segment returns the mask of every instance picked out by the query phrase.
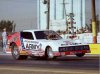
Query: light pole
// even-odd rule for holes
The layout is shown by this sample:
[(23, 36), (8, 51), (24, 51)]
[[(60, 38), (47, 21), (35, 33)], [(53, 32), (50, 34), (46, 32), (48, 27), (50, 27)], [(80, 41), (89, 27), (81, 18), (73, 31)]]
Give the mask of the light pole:
[(54, 5), (55, 5), (54, 8), (54, 18), (56, 21), (56, 2), (58, 1), (55, 0)]
[(66, 12), (66, 4), (70, 4), (69, 3), (65, 3), (65, 0), (63, 0), (63, 4), (62, 2), (63, 6), (62, 17), (63, 20), (65, 17), (66, 21), (66, 31), (68, 31), (68, 25), (67, 16), (68, 16)]
[(48, 10), (48, 14), (47, 17), (48, 15), (47, 22), (47, 29), (49, 29), (50, 23), (50, 0), (48, 0), (47, 4), (48, 2), (47, 6)]
[(74, 34), (74, 30), (73, 19), (74, 15), (73, 10), (73, 0), (71, 0), (71, 13), (69, 14), (71, 19), (71, 29), (73, 36)]
[(93, 38), (93, 42), (96, 43), (97, 43), (97, 38), (96, 25), (96, 17), (95, 4), (95, 0), (92, 0), (92, 28)]
[(80, 0), (81, 7), (80, 12), (80, 16), (81, 26), (82, 31), (83, 29), (83, 6), (82, 1), (84, 0)]
[(44, 4), (47, 4), (47, 28), (49, 31), (50, 21), (50, 0), (44, 0)]

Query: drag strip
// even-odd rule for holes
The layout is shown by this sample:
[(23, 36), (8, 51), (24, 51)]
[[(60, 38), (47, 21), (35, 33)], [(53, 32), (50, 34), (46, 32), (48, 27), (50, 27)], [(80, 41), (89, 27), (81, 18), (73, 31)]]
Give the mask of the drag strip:
[(55, 60), (49, 60), (37, 59), (33, 59), (29, 57), (27, 60), (14, 60), (11, 55), (0, 55), (0, 73), (3, 74), (7, 74), (5, 73), (12, 74), (38, 74), (36, 73), (41, 74), (45, 74), (43, 73), (48, 74), (99, 74), (99, 56), (84, 56), (83, 58), (79, 58), (75, 56), (69, 56), (58, 58)]

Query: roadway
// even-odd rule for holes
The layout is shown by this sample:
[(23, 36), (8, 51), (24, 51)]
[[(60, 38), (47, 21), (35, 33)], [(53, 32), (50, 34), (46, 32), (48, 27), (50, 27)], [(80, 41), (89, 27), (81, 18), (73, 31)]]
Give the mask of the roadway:
[(87, 55), (81, 58), (79, 58), (75, 56), (69, 56), (58, 58), (55, 60), (49, 60), (37, 59), (33, 59), (29, 57), (27, 60), (14, 60), (11, 55), (11, 54), (0, 53), (0, 74), (99, 74), (99, 55)]

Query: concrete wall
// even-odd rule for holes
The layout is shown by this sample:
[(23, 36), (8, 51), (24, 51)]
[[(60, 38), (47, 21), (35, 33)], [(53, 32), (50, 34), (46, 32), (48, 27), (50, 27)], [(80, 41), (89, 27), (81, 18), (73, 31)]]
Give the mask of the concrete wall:
[[(93, 43), (93, 37), (92, 33), (85, 33), (81, 34), (76, 34), (76, 37), (72, 39), (69, 37), (73, 35), (71, 34), (64, 34), (60, 35), (65, 39), (68, 39), (77, 43), (87, 43), (85, 44), (89, 43), (89, 44)], [(98, 33), (97, 36), (97, 43), (100, 43), (100, 33)]]

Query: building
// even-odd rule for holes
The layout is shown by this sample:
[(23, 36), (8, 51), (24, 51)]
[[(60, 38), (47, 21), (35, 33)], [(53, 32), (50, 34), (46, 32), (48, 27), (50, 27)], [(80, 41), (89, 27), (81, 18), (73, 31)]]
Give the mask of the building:
[[(75, 31), (78, 29), (82, 28), (82, 26), (85, 27), (85, 0), (50, 0), (50, 22), (49, 20), (50, 26), (49, 24), (50, 29), (57, 30), (66, 30), (69, 25), (69, 29), (70, 27), (70, 22), (71, 20), (69, 14), (72, 13), (74, 14), (73, 18), (72, 18), (74, 23), (72, 24), (74, 28), (75, 26)], [(47, 18), (48, 10), (47, 12), (48, 7), (47, 9), (47, 4), (44, 4), (44, 1), (46, 0), (38, 0), (37, 2), (38, 16), (37, 14), (38, 18), (38, 22), (37, 20), (38, 26), (38, 28), (42, 29), (46, 29), (47, 27)]]

